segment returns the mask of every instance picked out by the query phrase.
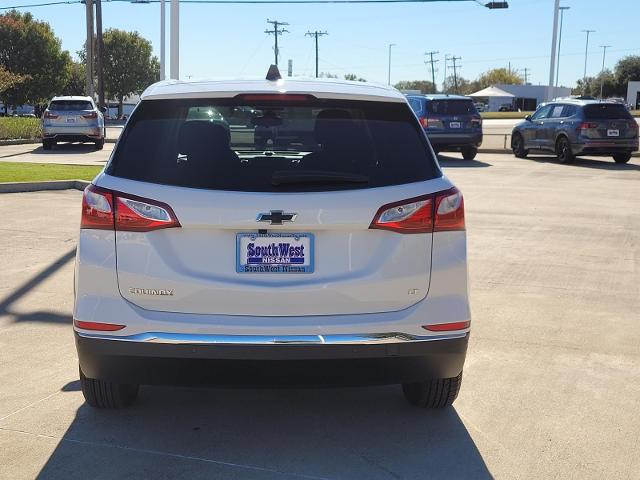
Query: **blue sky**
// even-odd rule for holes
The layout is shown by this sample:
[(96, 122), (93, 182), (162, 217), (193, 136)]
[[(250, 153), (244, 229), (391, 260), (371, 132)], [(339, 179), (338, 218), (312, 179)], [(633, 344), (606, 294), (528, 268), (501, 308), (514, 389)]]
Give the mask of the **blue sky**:
[[(338, 74), (354, 73), (371, 81), (386, 83), (388, 44), (393, 42), (392, 83), (402, 80), (430, 79), (431, 73), (424, 63), (424, 51), (439, 51), (436, 78), (441, 83), (443, 76), (444, 53), (462, 57), (460, 74), (470, 80), (490, 68), (507, 67), (509, 60), (514, 69), (529, 68), (531, 82), (535, 84), (548, 82), (553, 6), (553, 0), (509, 0), (509, 10), (489, 10), (473, 2), (447, 2), (416, 4), (350, 5), (181, 5), (181, 77), (210, 77), (263, 76), (273, 58), (273, 37), (265, 34), (267, 18), (289, 22), (290, 33), (280, 36), (281, 70), (285, 73), (287, 59), (293, 59), (294, 73), (300, 75), (314, 75), (314, 41), (303, 35), (309, 30), (326, 30), (330, 34), (320, 39), (320, 71)], [(563, 0), (562, 4), (572, 8), (565, 12), (560, 65), (560, 83), (571, 87), (583, 74), (585, 39), (584, 28), (597, 30), (591, 35), (588, 59), (588, 74), (596, 74), (601, 69), (603, 43), (612, 46), (607, 52), (607, 66), (612, 67), (619, 58), (631, 54), (640, 55), (639, 32), (640, 0)], [(103, 3), (104, 26), (137, 31), (153, 43), (155, 54), (160, 55), (160, 4)], [(38, 19), (49, 22), (65, 48), (74, 54), (84, 44), (84, 5), (60, 5), (27, 9)], [(33, 3), (37, 0), (0, 0), (0, 7)], [(167, 3), (167, 43), (169, 10)]]

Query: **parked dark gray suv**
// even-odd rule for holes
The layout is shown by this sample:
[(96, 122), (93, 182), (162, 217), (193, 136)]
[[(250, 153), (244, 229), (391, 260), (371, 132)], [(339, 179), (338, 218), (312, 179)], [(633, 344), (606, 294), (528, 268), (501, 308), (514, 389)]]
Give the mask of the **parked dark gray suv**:
[(554, 152), (562, 163), (571, 163), (578, 155), (612, 156), (617, 163), (628, 163), (633, 152), (638, 150), (638, 125), (624, 105), (617, 103), (595, 100), (567, 99), (554, 101), (540, 106), (536, 112), (514, 127), (512, 134), (512, 149), (515, 157), (524, 158), (530, 153)]

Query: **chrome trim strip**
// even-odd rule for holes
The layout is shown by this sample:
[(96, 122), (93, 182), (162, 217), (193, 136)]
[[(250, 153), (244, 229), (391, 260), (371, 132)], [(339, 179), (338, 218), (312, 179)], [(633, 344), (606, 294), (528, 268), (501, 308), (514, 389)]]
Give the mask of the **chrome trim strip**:
[(149, 332), (123, 336), (75, 330), (80, 337), (88, 338), (132, 342), (138, 342), (168, 344), (200, 344), (223, 345), (356, 345), (386, 344), (456, 339), (467, 335), (468, 330), (440, 335), (434, 335), (422, 336), (400, 333), (348, 334), (320, 335), (280, 335), (276, 336), (264, 335), (223, 335)]

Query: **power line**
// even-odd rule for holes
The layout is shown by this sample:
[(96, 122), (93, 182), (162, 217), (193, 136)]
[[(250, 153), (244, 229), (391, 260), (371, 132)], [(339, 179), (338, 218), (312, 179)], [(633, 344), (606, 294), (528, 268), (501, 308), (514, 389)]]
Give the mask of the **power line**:
[(274, 34), (274, 45), (275, 65), (278, 66), (278, 57), (279, 53), (278, 42), (278, 37), (284, 33), (289, 33), (289, 31), (283, 28), (279, 28), (279, 26), (283, 26), (290, 25), (286, 22), (281, 22), (277, 20), (272, 21), (267, 18), (267, 23), (273, 24), (273, 30), (265, 30), (265, 34)]
[(318, 56), (318, 37), (321, 36), (328, 35), (327, 31), (322, 32), (320, 31), (316, 31), (312, 32), (308, 31), (305, 35), (306, 36), (315, 37), (315, 77), (318, 78), (319, 74), (319, 70), (318, 65), (319, 67)]
[(434, 55), (440, 53), (437, 51), (429, 51), (431, 52), (426, 52), (425, 55), (429, 55), (430, 56), (430, 60), (426, 60), (424, 64), (430, 63), (431, 67), (432, 77), (432, 81), (434, 92), (434, 93), (437, 91), (435, 81), (435, 64), (440, 60), (434, 60)]

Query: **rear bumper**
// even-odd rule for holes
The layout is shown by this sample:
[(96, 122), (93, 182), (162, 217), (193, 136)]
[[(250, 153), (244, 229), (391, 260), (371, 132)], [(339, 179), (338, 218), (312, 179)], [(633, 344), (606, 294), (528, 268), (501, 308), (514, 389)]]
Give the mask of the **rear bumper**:
[(574, 154), (579, 155), (611, 155), (615, 153), (628, 153), (637, 151), (639, 147), (637, 138), (633, 140), (611, 141), (590, 141), (574, 144), (573, 147)]
[(49, 139), (62, 142), (87, 141), (93, 141), (98, 140), (104, 137), (104, 128), (99, 126), (86, 126), (80, 127), (74, 126), (70, 128), (50, 127), (44, 126), (42, 135), (43, 139)]
[(454, 148), (458, 148), (471, 146), (478, 147), (482, 144), (483, 136), (482, 132), (464, 133), (457, 133), (453, 134), (445, 133), (431, 133), (426, 131), (428, 137), (431, 144), (439, 149)]
[(433, 337), (418, 337), (396, 334), (365, 336), (339, 336), (317, 337), (320, 341), (298, 337), (283, 339), (288, 343), (264, 342), (256, 337), (236, 336), (236, 342), (219, 343), (214, 337), (176, 336), (153, 333), (113, 339), (108, 336), (97, 336), (75, 332), (75, 339), (81, 368), (86, 377), (115, 381), (121, 383), (189, 385), (356, 385), (391, 384), (438, 378), (456, 377), (462, 370), (468, 343), (469, 332)]

